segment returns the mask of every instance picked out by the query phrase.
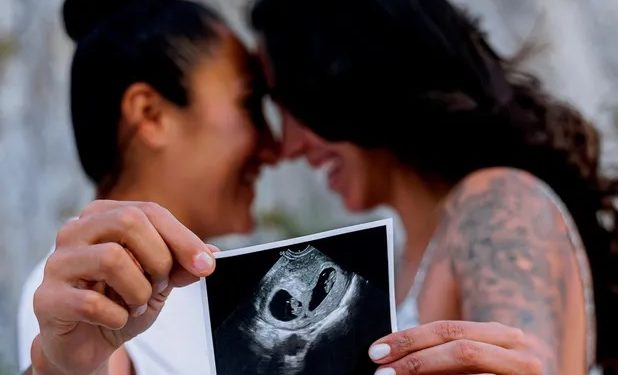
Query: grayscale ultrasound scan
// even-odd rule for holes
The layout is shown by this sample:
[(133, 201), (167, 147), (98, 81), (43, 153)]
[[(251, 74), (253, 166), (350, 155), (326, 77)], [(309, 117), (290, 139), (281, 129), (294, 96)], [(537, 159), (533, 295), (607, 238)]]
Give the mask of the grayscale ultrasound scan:
[(322, 375), (373, 374), (376, 369), (366, 354), (371, 342), (393, 331), (392, 318), (391, 278), (387, 230), (384, 224), (380, 226), (279, 247), (218, 259), (218, 270), (206, 282), (216, 373), (220, 375), (261, 374), (318, 374)]

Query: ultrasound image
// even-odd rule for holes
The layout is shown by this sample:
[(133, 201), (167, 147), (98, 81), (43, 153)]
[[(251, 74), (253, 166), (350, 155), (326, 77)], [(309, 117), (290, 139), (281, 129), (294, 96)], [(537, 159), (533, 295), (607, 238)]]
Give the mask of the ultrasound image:
[(367, 350), (370, 344), (389, 332), (389, 298), (385, 291), (374, 286), (359, 274), (346, 270), (313, 246), (309, 245), (301, 251), (289, 250), (280, 251), (278, 259), (260, 281), (254, 290), (213, 333), (217, 373), (221, 375), (264, 374), (310, 374), (314, 375), (373, 374), (376, 367), (367, 359)]

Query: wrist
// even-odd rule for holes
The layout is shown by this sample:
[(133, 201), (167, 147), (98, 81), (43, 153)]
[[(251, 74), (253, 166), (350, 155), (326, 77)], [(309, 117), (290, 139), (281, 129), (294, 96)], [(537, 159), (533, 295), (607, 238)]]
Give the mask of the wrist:
[(109, 375), (108, 367), (108, 361), (106, 361), (97, 369), (91, 372), (85, 373), (78, 373), (71, 371), (66, 371), (61, 369), (48, 359), (41, 344), (39, 335), (37, 335), (33, 342), (31, 349), (31, 363), (32, 375)]

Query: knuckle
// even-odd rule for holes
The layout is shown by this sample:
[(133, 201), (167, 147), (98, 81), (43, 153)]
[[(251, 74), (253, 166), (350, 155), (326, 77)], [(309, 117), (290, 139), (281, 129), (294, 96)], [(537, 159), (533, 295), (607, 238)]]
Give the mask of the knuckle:
[(440, 321), (435, 323), (433, 327), (433, 333), (445, 342), (453, 341), (460, 339), (464, 336), (464, 329), (461, 324), (457, 322), (447, 321)]
[(44, 267), (44, 278), (58, 274), (58, 272), (62, 270), (62, 265), (63, 261), (58, 258), (62, 258), (57, 254), (59, 253), (54, 252), (47, 260)]
[(173, 260), (171, 255), (166, 251), (165, 255), (160, 256), (157, 260), (154, 261), (152, 267), (153, 267), (152, 272), (157, 276), (165, 276), (169, 274), (173, 266)]
[(47, 291), (46, 285), (47, 284), (43, 283), (36, 289), (33, 298), (33, 309), (36, 317), (40, 320), (49, 309), (47, 308), (48, 304)]
[(118, 210), (118, 221), (123, 228), (127, 230), (134, 229), (142, 223), (144, 219), (144, 213), (138, 208), (134, 206), (127, 206), (129, 207), (124, 207)]
[(526, 336), (523, 330), (518, 328), (511, 328), (509, 333), (510, 339), (511, 343), (512, 342), (516, 345), (524, 345), (526, 341)]
[(93, 293), (88, 293), (83, 296), (77, 307), (77, 310), (79, 314), (88, 319), (90, 319), (96, 316), (99, 310), (100, 306), (100, 298), (96, 292), (91, 292)]
[(57, 249), (70, 242), (75, 232), (74, 228), (75, 228), (77, 224), (77, 220), (70, 220), (61, 227), (57, 233), (56, 238), (56, 247)]
[(110, 243), (103, 246), (105, 246), (100, 255), (99, 260), (99, 268), (101, 272), (105, 275), (114, 274), (118, 272), (122, 272), (123, 267), (126, 254), (126, 250), (120, 245), (115, 243)]
[(533, 375), (541, 375), (543, 372), (543, 365), (542, 361), (538, 358), (534, 357), (531, 357), (526, 360), (525, 367), (526, 374)]
[(400, 332), (395, 338), (395, 343), (398, 351), (401, 352), (407, 352), (411, 350), (411, 349), (414, 345), (414, 340), (411, 334), (411, 330), (407, 330)]
[(135, 298), (136, 298), (135, 304), (138, 305), (143, 305), (148, 303), (152, 295), (152, 289), (149, 284), (148, 284), (143, 287), (137, 288), (136, 290), (136, 294)]
[(421, 360), (419, 357), (412, 355), (407, 356), (404, 361), (404, 366), (408, 374), (418, 374), (421, 372), (422, 366), (423, 365)]
[(473, 341), (465, 340), (459, 340), (454, 342), (455, 344), (455, 359), (461, 364), (467, 367), (473, 367), (478, 364), (479, 360), (480, 352), (480, 348)]

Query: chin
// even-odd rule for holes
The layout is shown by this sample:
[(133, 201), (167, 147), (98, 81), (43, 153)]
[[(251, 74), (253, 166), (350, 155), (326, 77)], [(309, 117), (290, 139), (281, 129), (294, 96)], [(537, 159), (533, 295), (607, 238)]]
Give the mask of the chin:
[(378, 205), (378, 203), (373, 203), (369, 196), (362, 191), (358, 191), (356, 192), (350, 192), (344, 195), (339, 195), (342, 197), (345, 206), (348, 211), (355, 213), (360, 213), (376, 208)]
[(354, 213), (359, 213), (364, 211), (368, 209), (367, 205), (360, 199), (356, 199), (352, 197), (345, 197), (344, 199), (344, 203), (346, 207), (347, 210)]
[(348, 184), (347, 186), (337, 189), (331, 188), (331, 190), (339, 196), (345, 207), (349, 211), (355, 213), (359, 213), (365, 211), (369, 209), (367, 196), (365, 193), (365, 189), (361, 188), (361, 186), (357, 186)]

